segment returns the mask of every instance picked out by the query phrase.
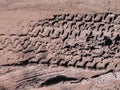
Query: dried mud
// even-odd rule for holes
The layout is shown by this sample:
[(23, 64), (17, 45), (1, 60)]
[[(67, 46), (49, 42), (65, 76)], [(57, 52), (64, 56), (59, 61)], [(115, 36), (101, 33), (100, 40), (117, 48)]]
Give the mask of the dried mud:
[[(120, 19), (119, 8), (118, 3), (114, 3), (110, 0), (97, 2), (93, 0), (88, 2), (80, 0), (81, 1), (70, 1), (70, 2), (62, 0), (63, 1), (56, 1), (54, 0), (50, 2), (49, 0), (41, 1), (32, 1), (28, 2), (27, 0), (23, 1), (19, 1), (15, 0), (10, 2), (5, 1), (1, 1), (0, 7), (2, 7), (0, 10), (1, 25), (0, 26), (0, 90), (79, 90), (80, 88), (84, 90), (119, 90), (120, 88), (120, 53)], [(107, 5), (107, 7), (101, 7), (101, 5)], [(45, 5), (46, 4), (45, 8), (40, 8)], [(99, 5), (94, 7), (94, 4)], [(59, 4), (57, 8), (57, 3)], [(83, 7), (81, 6), (86, 5)]]

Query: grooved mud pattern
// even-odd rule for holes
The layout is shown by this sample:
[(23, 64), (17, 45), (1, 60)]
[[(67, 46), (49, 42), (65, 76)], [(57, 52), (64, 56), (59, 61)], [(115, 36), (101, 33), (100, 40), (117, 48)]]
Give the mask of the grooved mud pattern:
[[(107, 13), (97, 13), (95, 14), (86, 14), (82, 15), (78, 14), (66, 14), (54, 15), (53, 18), (49, 18), (42, 20), (40, 20), (33, 25), (26, 31), (22, 33), (15, 33), (13, 32), (9, 34), (0, 34), (0, 59), (1, 57), (2, 61), (0, 64), (0, 66), (25, 66), (29, 64), (31, 65), (33, 64), (37, 64), (42, 63), (40, 64), (55, 65), (67, 67), (71, 67), (70, 66), (84, 69), (101, 70), (119, 70), (120, 64), (120, 16), (119, 14)], [(3, 57), (7, 57), (7, 59), (5, 58)]]

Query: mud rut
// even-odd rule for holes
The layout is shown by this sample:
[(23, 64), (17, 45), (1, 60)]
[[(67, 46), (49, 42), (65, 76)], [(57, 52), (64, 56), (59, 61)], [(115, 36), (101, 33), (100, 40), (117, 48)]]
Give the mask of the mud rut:
[[(3, 67), (10, 67), (14, 66), (15, 67), (31, 65), (29, 66), (41, 64), (40, 65), (44, 64), (48, 67), (52, 65), (56, 65), (57, 67), (61, 66), (69, 69), (69, 67), (86, 70), (87, 69), (91, 71), (98, 71), (104, 73), (111, 71), (119, 71), (120, 65), (120, 16), (119, 14), (107, 13), (100, 13), (96, 14), (86, 14), (82, 15), (76, 14), (66, 14), (54, 15), (53, 18), (47, 18), (43, 20), (40, 20), (33, 25), (24, 33), (15, 34), (14, 32), (8, 35), (4, 34), (0, 34), (0, 51), (6, 52), (2, 55), (3, 59), (9, 51), (13, 53), (17, 57), (11, 57), (11, 56), (7, 58), (2, 62), (0, 66)], [(56, 78), (63, 78), (61, 79), (66, 81), (76, 80), (76, 78), (63, 76), (57, 76), (52, 78), (54, 81), (55, 79), (59, 81), (60, 80)], [(42, 85), (49, 82), (54, 82), (51, 80), (45, 80), (47, 81), (41, 84)], [(85, 76), (81, 78), (84, 79), (88, 77), (86, 77)], [(91, 76), (94, 77), (98, 77), (96, 76)]]

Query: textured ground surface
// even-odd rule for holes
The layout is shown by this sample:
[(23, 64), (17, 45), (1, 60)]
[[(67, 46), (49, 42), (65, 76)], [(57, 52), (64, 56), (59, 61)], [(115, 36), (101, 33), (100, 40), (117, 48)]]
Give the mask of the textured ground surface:
[(0, 0), (0, 90), (79, 90), (80, 88), (83, 90), (120, 90), (120, 28), (120, 13), (119, 0), (111, 1), (113, 0), (101, 0), (97, 1), (93, 0), (59, 0), (61, 1), (53, 0)]

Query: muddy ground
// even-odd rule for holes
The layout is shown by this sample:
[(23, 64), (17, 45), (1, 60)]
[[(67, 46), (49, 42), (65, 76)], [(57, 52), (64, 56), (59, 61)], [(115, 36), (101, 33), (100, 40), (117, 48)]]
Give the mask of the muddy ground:
[(0, 90), (120, 90), (120, 36), (120, 0), (58, 0), (0, 0)]

